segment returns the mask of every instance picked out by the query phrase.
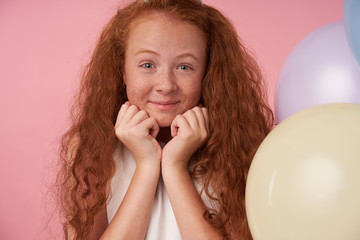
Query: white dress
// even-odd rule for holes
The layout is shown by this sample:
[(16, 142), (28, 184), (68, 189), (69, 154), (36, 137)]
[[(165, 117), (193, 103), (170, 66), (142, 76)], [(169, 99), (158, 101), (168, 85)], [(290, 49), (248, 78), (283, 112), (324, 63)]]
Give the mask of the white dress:
[[(156, 191), (149, 224), (145, 240), (157, 240), (168, 239), (174, 240), (181, 239), (180, 233), (176, 221), (164, 184), (162, 179), (160, 176)], [(134, 158), (130, 151), (126, 147), (119, 143), (119, 146), (114, 153), (114, 159), (116, 163), (116, 171), (111, 183), (111, 198), (107, 205), (107, 212), (108, 222), (110, 223), (118, 209), (124, 197), (136, 168), (136, 163)], [(215, 207), (210, 203), (210, 199), (204, 194), (202, 194), (202, 198), (205, 204), (210, 207)], [(199, 193), (201, 187), (199, 183), (194, 183)]]

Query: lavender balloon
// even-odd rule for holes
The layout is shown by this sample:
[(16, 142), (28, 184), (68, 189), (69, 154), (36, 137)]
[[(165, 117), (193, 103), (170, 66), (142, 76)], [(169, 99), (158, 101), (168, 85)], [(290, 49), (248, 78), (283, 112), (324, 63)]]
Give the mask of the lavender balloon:
[(276, 89), (275, 100), (275, 112), (278, 123), (287, 117), (303, 109), (319, 104), (341, 102), (356, 103), (360, 103), (360, 70), (358, 69), (346, 39), (343, 22), (338, 21), (319, 28), (308, 35), (297, 45), (289, 55), (284, 64), (280, 73)]

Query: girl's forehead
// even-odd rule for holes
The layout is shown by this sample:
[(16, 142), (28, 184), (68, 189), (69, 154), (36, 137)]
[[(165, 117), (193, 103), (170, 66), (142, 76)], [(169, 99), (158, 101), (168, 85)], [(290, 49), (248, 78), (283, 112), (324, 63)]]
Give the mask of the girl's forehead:
[(206, 39), (205, 33), (195, 24), (189, 21), (182, 19), (179, 18), (167, 12), (156, 10), (150, 10), (142, 13), (134, 19), (133, 20), (130, 24), (127, 33), (127, 39), (129, 39), (129, 35), (130, 37), (132, 31), (138, 26), (150, 21), (160, 23), (158, 22), (162, 22), (166, 25), (170, 24), (174, 24), (174, 28), (175, 28), (180, 25), (178, 24), (192, 26), (191, 28), (199, 30), (200, 34), (201, 32), (203, 36)]
[(156, 13), (154, 14), (150, 14), (139, 16), (132, 24), (127, 36), (127, 40), (135, 38), (142, 38), (142, 42), (158, 37), (158, 40), (162, 41), (164, 38), (169, 39), (179, 39), (186, 40), (191, 39), (191, 41), (205, 40), (203, 33), (200, 29), (193, 24), (186, 21), (170, 17), (166, 14), (160, 13)]
[(180, 19), (173, 16), (166, 12), (161, 11), (151, 10), (152, 11), (147, 11), (142, 13), (133, 20), (130, 25), (130, 29), (131, 29), (144, 22), (154, 20), (160, 20), (165, 21), (170, 23), (175, 22), (173, 23), (179, 22), (183, 22), (190, 23), (188, 22)]

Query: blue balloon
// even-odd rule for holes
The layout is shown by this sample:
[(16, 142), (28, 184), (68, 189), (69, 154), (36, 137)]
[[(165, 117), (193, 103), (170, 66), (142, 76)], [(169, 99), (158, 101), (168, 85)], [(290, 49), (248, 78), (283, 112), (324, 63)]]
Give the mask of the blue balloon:
[(344, 24), (347, 40), (351, 49), (352, 53), (356, 60), (359, 67), (360, 69), (360, 0), (344, 0), (343, 5), (343, 12)]

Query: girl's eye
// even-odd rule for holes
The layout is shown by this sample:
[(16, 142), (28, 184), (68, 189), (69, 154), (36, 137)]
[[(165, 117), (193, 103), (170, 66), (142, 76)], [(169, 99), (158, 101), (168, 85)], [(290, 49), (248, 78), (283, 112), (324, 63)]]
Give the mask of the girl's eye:
[(191, 70), (192, 68), (190, 66), (184, 65), (180, 65), (179, 69), (184, 70)]
[(141, 65), (143, 68), (148, 68), (146, 69), (154, 68), (154, 65), (151, 63), (145, 63)]

